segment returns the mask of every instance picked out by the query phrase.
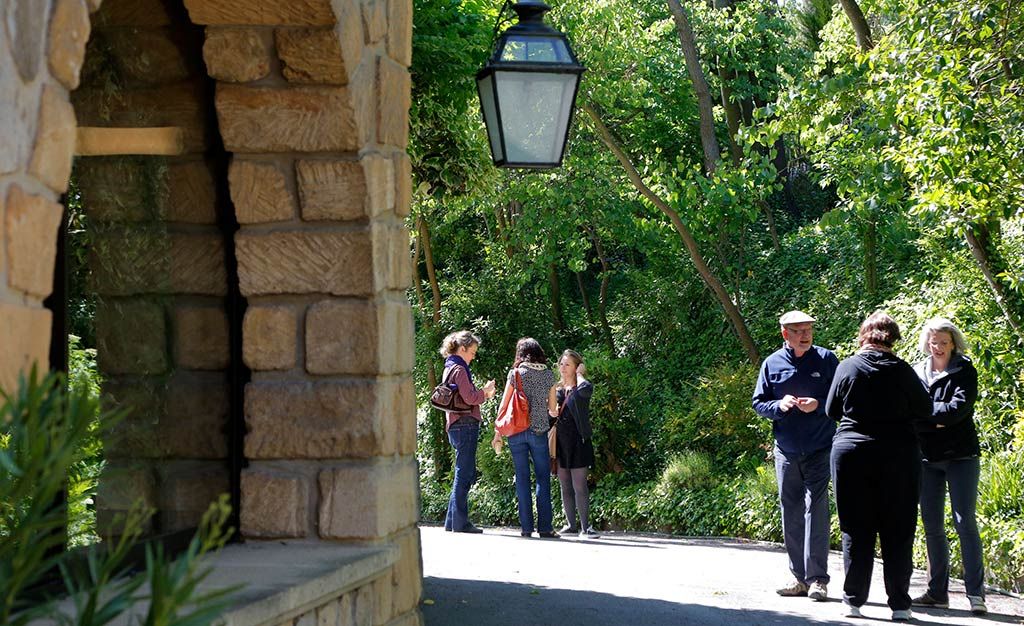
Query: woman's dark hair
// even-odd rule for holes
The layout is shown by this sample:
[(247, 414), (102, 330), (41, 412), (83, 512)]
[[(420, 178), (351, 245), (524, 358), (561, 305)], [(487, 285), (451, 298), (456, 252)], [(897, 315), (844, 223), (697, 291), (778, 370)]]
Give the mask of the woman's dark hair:
[(891, 348), (901, 337), (900, 329), (896, 321), (884, 311), (879, 310), (871, 314), (860, 326), (858, 337), (858, 342), (861, 347), (870, 344)]
[(515, 358), (513, 367), (518, 367), (521, 363), (526, 362), (537, 364), (546, 364), (547, 360), (546, 355), (538, 341), (532, 338), (527, 337), (519, 339), (516, 345)]

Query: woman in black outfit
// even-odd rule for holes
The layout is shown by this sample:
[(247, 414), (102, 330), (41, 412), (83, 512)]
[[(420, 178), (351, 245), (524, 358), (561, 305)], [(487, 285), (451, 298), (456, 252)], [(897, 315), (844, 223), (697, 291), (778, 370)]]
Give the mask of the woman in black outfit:
[[(562, 534), (578, 532), (580, 537), (595, 538), (599, 536), (589, 524), (589, 491), (587, 482), (588, 468), (594, 464), (594, 454), (589, 416), (589, 402), (593, 392), (593, 385), (583, 377), (584, 367), (581, 355), (573, 350), (564, 350), (558, 364), (561, 379), (557, 389), (558, 418), (556, 428), (558, 475), (567, 526), (562, 529)], [(579, 514), (579, 526), (575, 525), (577, 510)]]
[(845, 574), (844, 595), (848, 616), (861, 617), (860, 607), (868, 600), (876, 537), (880, 540), (886, 590), (893, 620), (908, 620), (912, 618), (909, 590), (921, 468), (920, 453), (912, 422), (931, 416), (931, 402), (911, 366), (891, 352), (892, 347), (901, 337), (897, 323), (886, 313), (877, 310), (862, 323), (858, 338), (860, 350), (839, 364), (826, 403), (826, 414), (839, 421), (831, 453), (831, 466), (841, 532)]

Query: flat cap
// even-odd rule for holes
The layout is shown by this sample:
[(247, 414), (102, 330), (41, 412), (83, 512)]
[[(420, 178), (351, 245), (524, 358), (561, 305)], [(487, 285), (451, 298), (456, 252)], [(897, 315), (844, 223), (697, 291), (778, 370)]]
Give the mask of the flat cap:
[(798, 310), (793, 310), (785, 313), (780, 317), (779, 321), (780, 325), (786, 325), (810, 322), (815, 322), (816, 319), (803, 312)]

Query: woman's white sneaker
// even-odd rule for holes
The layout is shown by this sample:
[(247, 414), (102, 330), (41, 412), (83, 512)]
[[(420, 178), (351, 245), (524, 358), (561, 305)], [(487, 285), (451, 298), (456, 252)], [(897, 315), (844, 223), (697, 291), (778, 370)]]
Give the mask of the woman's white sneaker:
[(826, 584), (820, 581), (813, 581), (809, 587), (807, 594), (810, 599), (817, 601), (827, 601), (827, 588)]
[(899, 610), (892, 610), (892, 621), (908, 621), (912, 619), (913, 615), (911, 609), (907, 609)]
[(858, 618), (863, 617), (860, 607), (855, 606), (847, 604), (845, 605), (844, 616), (847, 617), (851, 617)]

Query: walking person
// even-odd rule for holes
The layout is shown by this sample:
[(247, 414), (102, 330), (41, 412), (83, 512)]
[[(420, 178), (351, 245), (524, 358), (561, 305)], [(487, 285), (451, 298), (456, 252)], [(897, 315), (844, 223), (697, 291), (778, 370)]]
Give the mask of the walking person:
[(858, 337), (859, 351), (839, 364), (826, 403), (826, 414), (840, 421), (832, 447), (831, 462), (842, 541), (845, 574), (843, 599), (847, 606), (847, 616), (862, 617), (861, 608), (868, 598), (877, 537), (880, 542), (885, 586), (893, 621), (912, 619), (909, 590), (921, 468), (920, 454), (913, 423), (931, 416), (931, 403), (912, 367), (893, 353), (893, 346), (901, 337), (898, 325), (887, 313), (876, 311), (861, 324)]
[(785, 546), (793, 580), (776, 591), (781, 596), (807, 596), (816, 601), (827, 600), (830, 515), (828, 493), (830, 452), (836, 424), (825, 415), (825, 400), (839, 361), (832, 351), (813, 344), (814, 318), (801, 311), (789, 311), (779, 318), (784, 345), (762, 362), (752, 401), (753, 407), (758, 414), (771, 420), (775, 444), (774, 455)]
[(481, 423), (480, 405), (495, 394), (495, 380), (489, 380), (480, 390), (474, 385), (470, 365), (477, 353), (481, 339), (469, 331), (462, 330), (448, 335), (441, 344), (440, 352), (446, 361), (442, 379), (456, 388), (462, 401), (470, 409), (459, 411), (446, 411), (446, 430), (450, 444), (455, 450), (455, 468), (452, 489), (445, 521), (445, 531), (479, 533), (483, 531), (469, 521), (468, 498), (469, 489), (475, 480), (477, 449)]
[(927, 357), (916, 364), (914, 369), (932, 401), (932, 412), (928, 419), (916, 423), (917, 436), (922, 452), (922, 468), (920, 504), (928, 554), (928, 589), (912, 601), (917, 606), (947, 608), (950, 570), (948, 542), (944, 523), (945, 497), (948, 484), (954, 527), (959, 538), (966, 591), (972, 613), (986, 615), (982, 546), (976, 520), (976, 508), (980, 470), (980, 444), (973, 420), (974, 406), (978, 392), (977, 371), (965, 353), (966, 343), (960, 330), (949, 319), (935, 318), (926, 322), (920, 332), (919, 348)]
[[(547, 358), (539, 342), (532, 338), (522, 338), (517, 342), (514, 361), (506, 382), (506, 390), (512, 389), (517, 373), (529, 405), (530, 424), (527, 429), (508, 438), (509, 448), (513, 460), (519, 519), (522, 537), (531, 537), (535, 528), (541, 538), (558, 538), (559, 534), (553, 530), (548, 441), (548, 432), (551, 427), (549, 413), (557, 410), (554, 373), (547, 367)], [(531, 461), (536, 485), (535, 492), (537, 513), (535, 526), (531, 489)], [(500, 446), (501, 435), (496, 430), (491, 445)]]
[(589, 489), (587, 481), (589, 468), (594, 464), (594, 454), (591, 425), (589, 417), (589, 404), (593, 391), (593, 384), (584, 378), (585, 368), (581, 354), (572, 350), (565, 350), (558, 363), (560, 381), (556, 391), (557, 412), (556, 433), (556, 448), (557, 470), (565, 516), (568, 524), (561, 530), (562, 534), (577, 533), (582, 538), (598, 538), (599, 534), (591, 527), (589, 519)]

